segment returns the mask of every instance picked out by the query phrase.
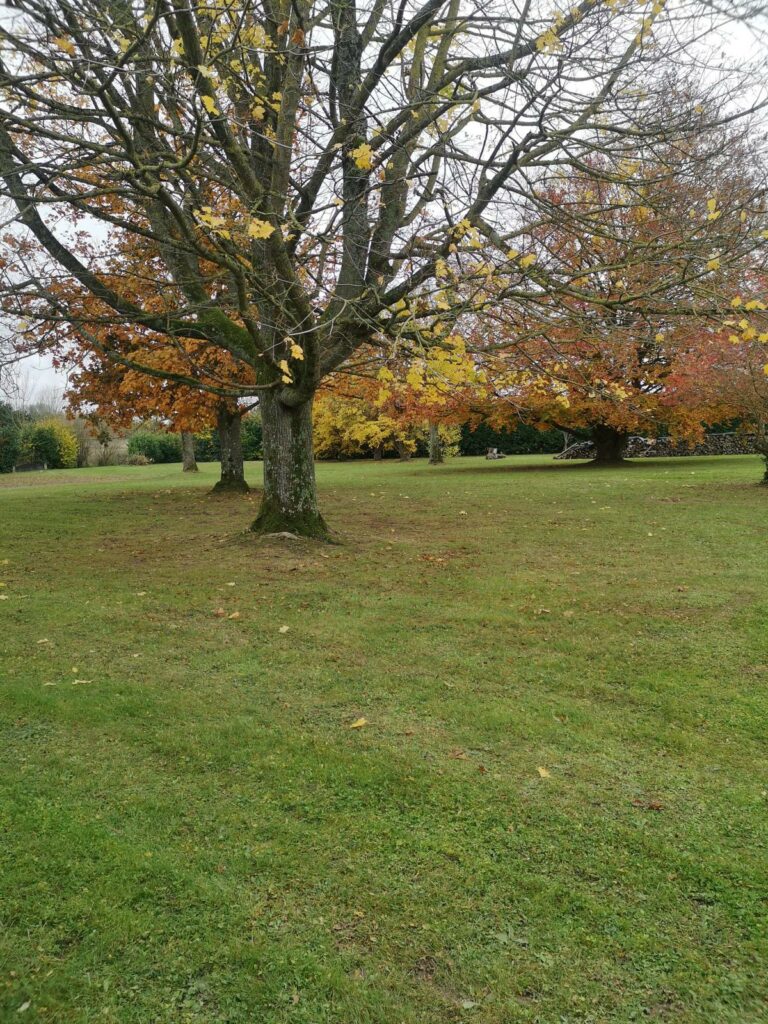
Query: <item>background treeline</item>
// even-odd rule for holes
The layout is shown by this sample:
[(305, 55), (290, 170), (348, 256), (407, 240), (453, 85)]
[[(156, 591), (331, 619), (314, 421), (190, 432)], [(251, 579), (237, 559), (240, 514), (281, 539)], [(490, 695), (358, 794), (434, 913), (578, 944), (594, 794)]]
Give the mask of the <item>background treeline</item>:
[[(182, 458), (181, 435), (168, 430), (158, 421), (149, 420), (122, 434), (104, 426), (99, 427), (82, 418), (71, 420), (47, 407), (18, 410), (0, 402), (0, 472), (11, 472), (17, 467), (45, 466), (49, 469), (96, 465), (181, 463)], [(493, 447), (506, 454), (544, 454), (561, 452), (564, 447), (564, 433), (558, 430), (541, 430), (522, 424), (515, 429), (496, 430), (482, 422), (474, 428), (467, 424), (461, 427), (458, 448), (459, 455), (483, 455)], [(262, 458), (262, 427), (258, 412), (243, 416), (241, 434), (244, 458), (248, 461)], [(220, 458), (220, 444), (217, 429), (194, 434), (196, 458), (202, 462), (214, 462)], [(387, 458), (400, 456), (394, 445), (379, 452), (365, 448), (353, 454), (341, 448), (324, 452), (323, 458), (333, 460), (367, 459), (378, 455)], [(424, 458), (428, 453), (428, 441), (420, 436), (413, 455)]]

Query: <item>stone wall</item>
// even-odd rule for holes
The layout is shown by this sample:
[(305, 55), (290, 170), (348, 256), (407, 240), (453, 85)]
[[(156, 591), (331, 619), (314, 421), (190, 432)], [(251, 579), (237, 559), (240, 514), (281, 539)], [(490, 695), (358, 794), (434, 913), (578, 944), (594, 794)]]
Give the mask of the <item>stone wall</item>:
[[(755, 435), (734, 433), (707, 434), (702, 442), (693, 444), (669, 437), (651, 438), (631, 436), (628, 440), (624, 455), (628, 458), (661, 457), (677, 457), (697, 455), (739, 455), (756, 453)], [(595, 450), (591, 440), (572, 445), (565, 451), (555, 456), (556, 459), (594, 459)]]

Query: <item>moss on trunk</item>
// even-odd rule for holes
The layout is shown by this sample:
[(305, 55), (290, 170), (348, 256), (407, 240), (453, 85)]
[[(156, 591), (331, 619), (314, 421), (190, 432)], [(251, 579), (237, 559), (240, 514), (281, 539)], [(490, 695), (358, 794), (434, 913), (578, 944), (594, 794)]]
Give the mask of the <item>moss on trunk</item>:
[(262, 419), (264, 466), (264, 491), (260, 511), (251, 528), (255, 533), (264, 534), (287, 532), (314, 539), (331, 540), (330, 532), (318, 509), (312, 441), (311, 401), (295, 406), (285, 406), (275, 394), (266, 392), (260, 403)]

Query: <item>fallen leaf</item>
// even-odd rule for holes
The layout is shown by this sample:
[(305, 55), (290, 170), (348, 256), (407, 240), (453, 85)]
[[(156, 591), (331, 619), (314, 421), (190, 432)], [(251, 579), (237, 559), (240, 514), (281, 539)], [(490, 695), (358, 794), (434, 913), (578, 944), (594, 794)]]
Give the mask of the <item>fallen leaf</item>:
[(239, 611), (235, 611), (228, 616), (228, 619), (233, 620), (241, 619), (240, 618), (241, 616)]
[(541, 778), (550, 778), (551, 774), (546, 767), (538, 766), (537, 770)]
[(662, 810), (664, 806), (662, 802), (658, 800), (652, 800), (648, 801), (639, 799), (632, 800), (632, 805), (638, 808), (657, 812)]
[(284, 625), (280, 627), (279, 628), (278, 632), (282, 634), (287, 634), (285, 633), (289, 632), (290, 627), (288, 625)]
[(351, 729), (359, 729), (363, 727), (369, 723), (365, 717), (360, 717), (348, 726)]
[(27, 1011), (31, 1005), (31, 1001), (26, 1001), (18, 1007), (16, 1013), (23, 1013)]
[(145, 591), (139, 591), (141, 592), (136, 592), (136, 595), (134, 596), (140, 596), (138, 597), (145, 596), (146, 596), (147, 592)]
[(457, 748), (449, 752), (449, 758), (456, 759), (467, 760), (468, 756), (465, 751), (460, 748)]
[(37, 645), (46, 644), (50, 642), (48, 638), (44, 638), (37, 641)]

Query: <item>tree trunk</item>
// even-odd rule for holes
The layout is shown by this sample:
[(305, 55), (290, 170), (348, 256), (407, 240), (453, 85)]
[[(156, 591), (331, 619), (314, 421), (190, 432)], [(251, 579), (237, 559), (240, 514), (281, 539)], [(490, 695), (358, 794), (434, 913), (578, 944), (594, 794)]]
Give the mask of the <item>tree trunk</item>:
[(375, 448), (373, 457), (375, 461), (380, 461), (383, 459), (384, 451), (384, 446), (380, 444)]
[(401, 462), (409, 461), (411, 459), (412, 453), (410, 449), (403, 442), (398, 440), (395, 443), (396, 448)]
[(615, 465), (624, 463), (623, 454), (627, 440), (628, 434), (606, 425), (600, 424), (592, 427), (591, 433), (596, 453), (592, 463), (602, 465)]
[(272, 393), (266, 391), (260, 402), (262, 418), (264, 490), (259, 515), (251, 527), (253, 531), (262, 534), (286, 532), (319, 539), (329, 539), (329, 531), (318, 509), (312, 438), (312, 400), (295, 407), (286, 406)]
[(443, 446), (440, 437), (440, 429), (436, 423), (429, 423), (429, 462), (430, 466), (439, 466), (445, 461), (443, 458)]
[(758, 433), (756, 444), (757, 451), (762, 455), (765, 465), (765, 469), (763, 477), (761, 481), (762, 485), (768, 485), (768, 437), (761, 433)]
[(232, 411), (225, 405), (220, 405), (217, 414), (217, 426), (220, 442), (220, 456), (221, 474), (220, 479), (214, 487), (212, 493), (246, 493), (250, 489), (244, 478), (244, 464), (241, 439), (241, 413)]
[(194, 437), (192, 433), (185, 431), (181, 431), (182, 457), (182, 464), (183, 472), (198, 472), (198, 467), (196, 461), (194, 447)]

